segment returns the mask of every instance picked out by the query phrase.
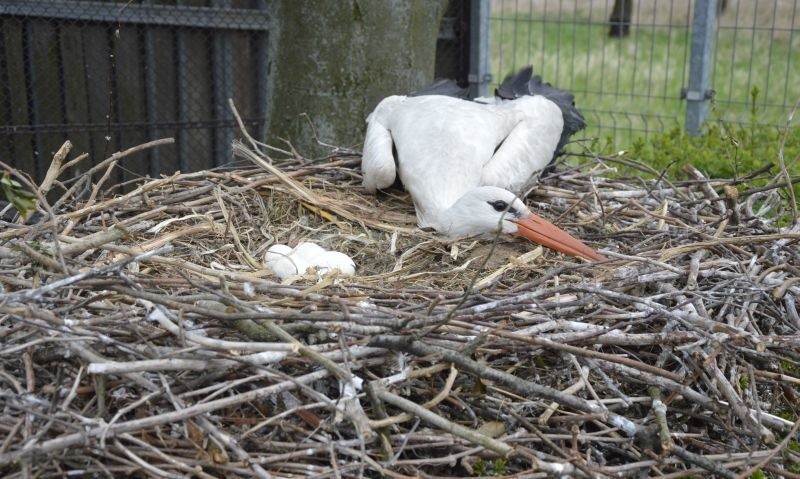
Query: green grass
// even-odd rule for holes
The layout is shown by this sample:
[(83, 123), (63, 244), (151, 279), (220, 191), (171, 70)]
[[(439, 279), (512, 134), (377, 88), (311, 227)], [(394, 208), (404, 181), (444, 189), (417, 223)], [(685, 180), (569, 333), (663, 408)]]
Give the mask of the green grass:
[[(498, 82), (508, 73), (529, 64), (550, 83), (575, 93), (577, 104), (588, 119), (587, 137), (613, 135), (613, 142), (622, 149), (638, 137), (682, 127), (686, 104), (680, 97), (681, 90), (686, 84), (690, 43), (686, 10), (642, 12), (633, 14), (640, 25), (634, 25), (627, 39), (608, 38), (607, 13), (594, 2), (579, 2), (560, 7), (550, 5), (548, 11), (544, 11), (545, 2), (506, 2), (494, 2), (490, 29), (491, 71)], [(794, 33), (787, 26), (787, 7), (782, 10), (774, 9), (772, 21), (756, 12), (728, 11), (720, 20), (712, 73), (712, 86), (716, 91), (716, 111), (709, 117), (745, 124), (751, 123), (751, 90), (757, 87), (756, 121), (763, 124), (784, 125), (793, 106), (800, 98), (800, 60), (792, 60), (790, 51), (800, 49), (800, 32)], [(746, 29), (734, 30), (731, 25), (746, 25)], [(521, 3), (528, 8), (516, 10)]]

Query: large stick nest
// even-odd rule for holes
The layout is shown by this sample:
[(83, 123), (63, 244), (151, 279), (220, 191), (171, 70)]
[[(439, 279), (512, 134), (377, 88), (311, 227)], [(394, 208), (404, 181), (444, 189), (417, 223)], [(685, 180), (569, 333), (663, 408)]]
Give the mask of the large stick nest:
[[(0, 234), (0, 472), (8, 477), (72, 475), (194, 477), (377, 477), (513, 475), (517, 477), (682, 477), (688, 475), (743, 476), (757, 470), (797, 478), (800, 319), (796, 307), (800, 284), (799, 229), (784, 226), (794, 209), (778, 183), (751, 190), (732, 181), (711, 181), (692, 169), (693, 180), (671, 183), (662, 178), (612, 179), (606, 161), (584, 157), (535, 185), (526, 199), (533, 209), (605, 253), (610, 260), (592, 264), (504, 238), (451, 241), (416, 228), (410, 198), (397, 188), (374, 198), (361, 190), (357, 156), (342, 150), (314, 163), (295, 155), (274, 163), (256, 143), (235, 149), (251, 166), (142, 180), (125, 193), (101, 188), (118, 161), (152, 144), (117, 154), (82, 176), (61, 182), (56, 178), (73, 165), (58, 156), (39, 194), (62, 194), (36, 223), (6, 223)], [(353, 256), (358, 268), (356, 277), (304, 275), (281, 285), (261, 263), (269, 245), (310, 240)]]

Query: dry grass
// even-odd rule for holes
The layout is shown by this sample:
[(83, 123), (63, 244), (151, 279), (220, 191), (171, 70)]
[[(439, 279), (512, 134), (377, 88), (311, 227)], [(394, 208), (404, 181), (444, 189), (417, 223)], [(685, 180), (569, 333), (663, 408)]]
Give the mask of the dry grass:
[[(527, 198), (532, 207), (607, 253), (613, 259), (592, 265), (518, 242), (479, 240), (448, 241), (415, 228), (409, 198), (396, 189), (374, 198), (361, 191), (357, 155), (340, 151), (313, 165), (294, 155), (272, 162), (263, 152), (279, 153), (255, 144), (235, 150), (254, 165), (232, 170), (200, 172), (144, 181), (125, 196), (87, 198), (66, 193), (50, 216), (36, 224), (8, 224), (0, 234), (0, 385), (0, 473), (7, 477), (60, 475), (242, 477), (440, 477), (493, 474), (520, 477), (673, 477), (709, 474), (729, 478), (755, 468), (779, 474), (798, 465), (797, 446), (800, 323), (796, 307), (800, 286), (800, 233), (777, 222), (793, 212), (780, 198), (780, 183), (760, 191), (739, 191), (728, 181), (697, 180), (671, 184), (661, 179), (610, 179), (613, 158), (578, 158), (581, 165), (540, 181)], [(304, 278), (280, 285), (260, 263), (264, 250), (275, 241), (293, 244), (311, 239), (356, 257), (357, 277)], [(112, 169), (131, 152), (122, 152), (104, 166)]]

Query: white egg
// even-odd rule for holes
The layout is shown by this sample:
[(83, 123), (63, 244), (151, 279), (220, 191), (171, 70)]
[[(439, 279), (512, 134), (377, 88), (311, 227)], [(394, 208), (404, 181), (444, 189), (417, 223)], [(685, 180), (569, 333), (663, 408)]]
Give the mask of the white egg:
[(266, 252), (264, 256), (264, 262), (267, 267), (271, 268), (274, 263), (289, 256), (292, 252), (292, 248), (287, 245), (281, 244), (275, 244), (269, 248)]
[(277, 244), (269, 248), (265, 255), (265, 265), (271, 269), (275, 276), (282, 280), (288, 277), (304, 273), (309, 266), (308, 262), (298, 258), (292, 257), (293, 249), (287, 245)]
[(285, 245), (277, 244), (269, 248), (265, 254), (264, 262), (281, 281), (290, 277), (305, 274), (308, 268), (315, 268), (318, 275), (322, 276), (337, 269), (342, 275), (355, 275), (355, 262), (346, 254), (335, 251), (329, 251), (314, 243), (306, 242), (298, 245), (293, 249)]
[(355, 265), (353, 260), (347, 255), (343, 253), (335, 251), (328, 251), (316, 257), (315, 265), (317, 268), (318, 274), (323, 275), (333, 271), (337, 270), (344, 275), (355, 275)]
[(290, 277), (304, 274), (308, 268), (313, 266), (300, 258), (296, 258), (292, 256), (288, 256), (274, 263), (271, 269), (276, 276), (280, 279), (283, 280)]
[(292, 258), (297, 258), (310, 264), (310, 265), (314, 265), (316, 256), (328, 252), (324, 248), (314, 243), (305, 242), (300, 244), (295, 247), (291, 254)]

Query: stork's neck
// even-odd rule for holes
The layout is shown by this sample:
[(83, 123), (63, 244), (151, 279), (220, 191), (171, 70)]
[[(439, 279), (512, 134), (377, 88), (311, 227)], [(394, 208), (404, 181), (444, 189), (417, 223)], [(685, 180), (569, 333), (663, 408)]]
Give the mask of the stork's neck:
[(435, 218), (433, 227), (441, 233), (449, 237), (465, 236), (469, 234), (461, 231), (463, 228), (463, 224), (460, 220), (461, 214), (461, 209), (457, 207), (458, 203), (458, 202), (448, 208), (435, 212), (434, 217)]
[(435, 212), (435, 221), (434, 228), (441, 233), (452, 238), (487, 233), (485, 226), (482, 226), (475, 216), (474, 208), (471, 207), (465, 194), (465, 197), (460, 198), (449, 207)]

